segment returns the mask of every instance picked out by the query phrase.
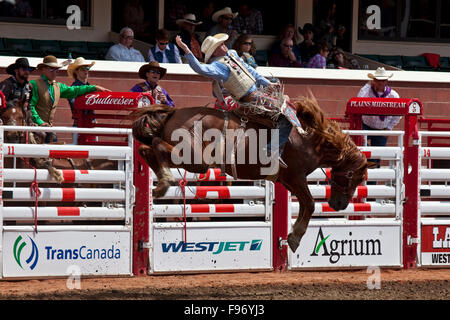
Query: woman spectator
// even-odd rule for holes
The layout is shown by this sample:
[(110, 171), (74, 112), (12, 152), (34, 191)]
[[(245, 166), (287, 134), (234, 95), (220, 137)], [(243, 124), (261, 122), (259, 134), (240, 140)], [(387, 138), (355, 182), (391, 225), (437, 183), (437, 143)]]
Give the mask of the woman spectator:
[(281, 45), (284, 39), (288, 39), (292, 40), (293, 44), (292, 51), (293, 52), (295, 56), (297, 61), (302, 61), (301, 53), (300, 51), (300, 47), (298, 46), (299, 40), (299, 36), (293, 24), (286, 24), (281, 30), (279, 35), (277, 39), (273, 44), (272, 46), (271, 53), (272, 56), (276, 54), (280, 53), (280, 49)]
[(312, 57), (307, 64), (306, 68), (314, 68), (325, 69), (327, 65), (327, 58), (329, 53), (329, 49), (328, 45), (324, 42), (319, 42), (316, 47), (317, 49), (317, 54)]
[(338, 48), (334, 48), (329, 55), (328, 64), (327, 63), (327, 68), (332, 69), (348, 69), (350, 68), (346, 60), (345, 55), (342, 49)]
[(245, 62), (252, 67), (255, 68), (257, 67), (256, 61), (254, 57), (256, 53), (256, 48), (253, 40), (250, 34), (241, 34), (236, 40), (233, 46), (233, 48), (238, 54), (242, 59)]

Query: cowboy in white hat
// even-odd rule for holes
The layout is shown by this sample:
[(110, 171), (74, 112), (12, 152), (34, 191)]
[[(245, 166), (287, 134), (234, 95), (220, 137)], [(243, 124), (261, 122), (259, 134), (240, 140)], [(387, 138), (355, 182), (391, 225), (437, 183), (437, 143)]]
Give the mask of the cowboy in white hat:
[(57, 82), (55, 81), (58, 70), (70, 62), (66, 61), (61, 64), (58, 61), (56, 57), (50, 55), (45, 57), (42, 62), (36, 68), (41, 72), (41, 76), (35, 80), (31, 80), (30, 83), (32, 86), (32, 98), (30, 102), (30, 106), (33, 122), (40, 126), (50, 126), (53, 124), (56, 108), (59, 102), (60, 98), (70, 99), (95, 91), (109, 91), (109, 90), (97, 85), (87, 85), (70, 87), (63, 83)]
[[(357, 97), (384, 98), (399, 98), (399, 94), (388, 86), (388, 81), (394, 74), (386, 71), (384, 67), (380, 67), (373, 73), (368, 73), (369, 83), (366, 83), (360, 90)], [(391, 130), (398, 124), (401, 119), (401, 116), (388, 116), (380, 115), (370, 116), (362, 115), (363, 130)], [(371, 146), (385, 146), (387, 142), (387, 137), (381, 136), (368, 136), (367, 138)], [(379, 164), (379, 160), (375, 159), (370, 161), (372, 161)]]
[(198, 21), (195, 15), (191, 13), (187, 13), (189, 14), (184, 15), (183, 19), (176, 20), (176, 24), (181, 28), (180, 33), (178, 33), (184, 43), (186, 43), (188, 47), (194, 55), (198, 60), (203, 62), (203, 55), (201, 51), (201, 46), (202, 42), (199, 35), (195, 31), (198, 25), (202, 24), (202, 21)]
[[(271, 86), (275, 92), (280, 92), (279, 88), (279, 84), (272, 83), (241, 59), (235, 50), (229, 50), (224, 43), (228, 38), (227, 34), (220, 33), (213, 36), (208, 36), (204, 41), (201, 49), (205, 56), (205, 64), (200, 64), (199, 62), (190, 51), (186, 44), (182, 42), (180, 37), (176, 38), (177, 45), (187, 54), (185, 56), (189, 64), (194, 71), (200, 74), (213, 79), (213, 94), (218, 99), (218, 103), (224, 105), (226, 102), (223, 94), (230, 96), (234, 99), (235, 103), (239, 103), (242, 110), (248, 106), (248, 110), (254, 110), (259, 108), (271, 111), (260, 113), (254, 113), (255, 122), (262, 119), (262, 123), (267, 124), (267, 119), (278, 115), (276, 123), (270, 123), (280, 129), (280, 147), (278, 151), (281, 153), (282, 147), (287, 141), (292, 127), (291, 121), (295, 121), (295, 126), (301, 129), (300, 123), (293, 112), (295, 119), (288, 118), (283, 111), (292, 108), (289, 103), (282, 111), (281, 108), (284, 100), (280, 101), (279, 96), (275, 97), (268, 95), (261, 90), (256, 86), (266, 87)], [(235, 112), (240, 112), (238, 108)], [(284, 162), (280, 162), (284, 166)]]
[[(67, 69), (67, 73), (70, 78), (75, 79), (71, 86), (80, 86), (91, 85), (88, 81), (89, 71), (95, 63), (95, 61), (90, 62), (86, 61), (83, 57), (78, 57), (70, 64)], [(73, 132), (72, 137), (72, 144), (78, 144), (78, 134)], [(75, 99), (69, 99), (69, 104), (73, 115), (74, 109), (74, 105)], [(93, 115), (95, 114), (93, 110), (84, 110), (82, 115)], [(74, 120), (73, 127), (78, 127), (78, 119), (75, 117), (73, 117)]]
[(207, 32), (207, 36), (213, 36), (217, 34), (222, 33), (228, 34), (229, 38), (225, 41), (225, 45), (229, 48), (232, 48), (234, 42), (238, 35), (237, 31), (232, 27), (233, 20), (237, 17), (238, 13), (236, 12), (232, 12), (232, 9), (230, 7), (226, 7), (216, 12), (212, 16), (212, 21), (217, 23)]

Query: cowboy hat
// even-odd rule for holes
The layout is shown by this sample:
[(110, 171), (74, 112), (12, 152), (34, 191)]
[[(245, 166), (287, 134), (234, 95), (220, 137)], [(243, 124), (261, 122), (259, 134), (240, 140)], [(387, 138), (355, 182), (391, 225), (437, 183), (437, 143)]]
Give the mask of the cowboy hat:
[(195, 15), (191, 13), (190, 13), (183, 15), (183, 19), (177, 19), (176, 22), (177, 25), (180, 25), (185, 22), (194, 25), (198, 25), (202, 24), (202, 21), (197, 21)]
[(201, 51), (205, 54), (205, 62), (206, 64), (216, 49), (221, 45), (229, 38), (228, 34), (223, 33), (219, 33), (213, 36), (208, 36), (203, 42), (201, 47)]
[(15, 70), (19, 68), (25, 68), (32, 69), (31, 72), (35, 70), (37, 68), (33, 67), (30, 67), (29, 62), (27, 58), (18, 58), (14, 63), (10, 65), (6, 68), (6, 72), (11, 75), (15, 75)]
[(74, 62), (69, 65), (67, 69), (67, 75), (68, 73), (69, 77), (74, 78), (74, 71), (75, 71), (80, 67), (84, 66), (88, 66), (90, 69), (95, 63), (95, 61), (93, 61), (90, 63), (89, 63), (82, 57), (77, 57)]
[(378, 67), (375, 72), (374, 74), (370, 73), (368, 75), (369, 78), (372, 79), (383, 80), (387, 80), (393, 76), (393, 73), (387, 73), (384, 67)]
[(228, 14), (233, 16), (233, 20), (238, 14), (238, 12), (233, 13), (231, 8), (230, 7), (226, 7), (216, 12), (212, 15), (212, 21), (217, 22), (218, 22), (219, 17), (223, 15), (228, 15)]
[(55, 56), (49, 55), (45, 57), (44, 56), (43, 62), (37, 65), (37, 69), (41, 69), (43, 67), (47, 67), (56, 68), (58, 69), (63, 67), (67, 65), (72, 61), (70, 60), (66, 60), (60, 64), (59, 65), (57, 59)]
[(166, 73), (167, 69), (160, 67), (159, 63), (156, 61), (151, 61), (151, 62), (140, 67), (138, 74), (139, 74), (139, 77), (145, 80), (147, 80), (147, 79), (146, 75), (148, 71), (153, 70), (159, 70), (160, 72), (160, 79), (162, 79)]

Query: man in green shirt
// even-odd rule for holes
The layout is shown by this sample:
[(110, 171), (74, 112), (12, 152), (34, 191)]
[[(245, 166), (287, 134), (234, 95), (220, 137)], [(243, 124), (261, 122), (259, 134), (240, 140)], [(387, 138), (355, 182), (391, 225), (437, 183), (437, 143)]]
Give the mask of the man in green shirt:
[(40, 126), (52, 126), (57, 105), (58, 105), (60, 98), (69, 99), (75, 98), (90, 92), (97, 91), (111, 91), (109, 90), (97, 85), (90, 85), (71, 87), (67, 86), (66, 84), (55, 81), (57, 72), (64, 64), (59, 65), (55, 56), (46, 56), (37, 68), (41, 73), (41, 77), (38, 79), (29, 81), (32, 87), (32, 97), (30, 103), (31, 117), (34, 123)]

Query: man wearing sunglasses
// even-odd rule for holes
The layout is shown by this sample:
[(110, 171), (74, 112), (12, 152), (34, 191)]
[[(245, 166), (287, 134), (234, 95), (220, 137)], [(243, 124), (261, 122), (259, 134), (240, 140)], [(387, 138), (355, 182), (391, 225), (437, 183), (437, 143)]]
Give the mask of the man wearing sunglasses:
[(230, 37), (225, 41), (225, 44), (230, 50), (233, 46), (234, 42), (238, 36), (238, 32), (233, 28), (233, 20), (238, 16), (238, 12), (232, 12), (232, 9), (230, 7), (226, 7), (216, 12), (212, 16), (212, 21), (217, 24), (211, 28), (207, 33), (206, 36), (213, 36), (217, 34), (222, 33), (226, 34)]
[(134, 92), (147, 92), (151, 94), (155, 100), (156, 103), (165, 104), (174, 107), (174, 102), (169, 95), (166, 90), (159, 85), (159, 81), (163, 78), (166, 73), (166, 69), (161, 67), (157, 61), (153, 61), (148, 64), (143, 65), (139, 70), (139, 77), (145, 81), (137, 84), (129, 91)]
[[(97, 91), (111, 91), (109, 90), (97, 85), (87, 85), (70, 87), (63, 83), (56, 82), (57, 71), (61, 68), (69, 63), (71, 61), (66, 61), (61, 64), (59, 64), (55, 56), (46, 56), (42, 63), (38, 64), (37, 69), (40, 71), (41, 75), (38, 79), (29, 81), (32, 87), (32, 96), (30, 104), (31, 116), (33, 122), (40, 126), (53, 126), (54, 117), (60, 98), (69, 99), (75, 98), (90, 92)], [(46, 143), (51, 142), (52, 138), (51, 139), (47, 134)]]
[(167, 30), (163, 29), (159, 29), (156, 34), (155, 39), (156, 37), (156, 43), (154, 47), (150, 48), (148, 54), (149, 62), (156, 61), (160, 63), (182, 63), (182, 62), (178, 48), (176, 47), (174, 43), (169, 42), (169, 34)]
[(12, 76), (0, 82), (0, 91), (2, 91), (5, 96), (6, 103), (16, 100), (21, 100), (25, 97), (27, 103), (31, 95), (31, 88), (28, 80), (30, 73), (36, 69), (30, 66), (27, 58), (18, 58), (15, 62), (7, 67), (6, 72)]

